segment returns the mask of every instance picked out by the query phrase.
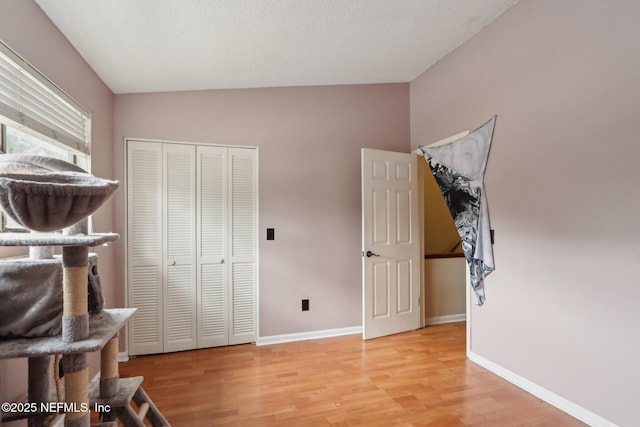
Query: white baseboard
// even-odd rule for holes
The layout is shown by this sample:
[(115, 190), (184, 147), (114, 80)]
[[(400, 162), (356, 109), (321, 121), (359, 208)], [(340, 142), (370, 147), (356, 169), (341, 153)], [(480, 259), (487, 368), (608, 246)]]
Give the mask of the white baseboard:
[(466, 320), (466, 313), (461, 313), (457, 314), (441, 316), (438, 316), (425, 319), (425, 326), (431, 325), (435, 325), (449, 323), (464, 321)]
[(620, 427), (615, 424), (560, 396), (536, 384), (517, 374), (510, 371), (491, 361), (480, 356), (473, 352), (469, 352), (469, 359), (479, 365), (531, 394), (552, 405), (581, 421), (593, 427)]
[(129, 359), (128, 353), (126, 351), (124, 352), (119, 352), (118, 355), (118, 362), (127, 362)]
[(356, 334), (362, 334), (362, 326), (354, 326), (352, 327), (315, 331), (298, 333), (275, 335), (263, 337), (259, 337), (256, 342), (257, 346), (269, 345), (276, 344), (299, 341), (325, 338)]

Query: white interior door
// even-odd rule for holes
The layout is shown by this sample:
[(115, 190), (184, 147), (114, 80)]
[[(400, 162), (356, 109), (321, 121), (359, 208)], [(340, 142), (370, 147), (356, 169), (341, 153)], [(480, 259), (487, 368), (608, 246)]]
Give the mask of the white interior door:
[(363, 338), (368, 339), (416, 329), (420, 327), (420, 234), (418, 196), (418, 178), (417, 155), (368, 149), (362, 149), (362, 213), (363, 323)]

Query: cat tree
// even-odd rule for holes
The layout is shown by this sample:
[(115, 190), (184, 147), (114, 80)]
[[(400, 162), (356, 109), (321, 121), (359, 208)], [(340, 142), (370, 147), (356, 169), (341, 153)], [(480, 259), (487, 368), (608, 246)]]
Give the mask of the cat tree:
[[(23, 308), (9, 299), (3, 308), (9, 312), (7, 325), (1, 325), (0, 359), (28, 357), (28, 405), (15, 406), (26, 410), (3, 415), (0, 421), (28, 418), (30, 427), (43, 426), (47, 418), (60, 406), (65, 410), (64, 427), (90, 427), (90, 409), (97, 407), (102, 423), (97, 426), (114, 426), (117, 418), (126, 426), (143, 427), (145, 418), (155, 427), (171, 427), (141, 387), (142, 377), (120, 379), (118, 372), (118, 333), (136, 309), (104, 309), (99, 281), (88, 268), (90, 264), (89, 248), (115, 241), (119, 237), (116, 233), (88, 234), (86, 218), (102, 205), (117, 187), (119, 182), (98, 178), (69, 163), (40, 156), (0, 155), (0, 206), (10, 217), (32, 233), (0, 233), (0, 246), (29, 246), (29, 258), (4, 260), (0, 267), (0, 290), (17, 301), (26, 301), (32, 306)], [(63, 355), (61, 364), (64, 375), (64, 404), (51, 388), (52, 355)], [(101, 350), (100, 378), (90, 383), (87, 353)], [(62, 258), (54, 258), (54, 247), (61, 247)], [(137, 414), (130, 405), (132, 400), (138, 405)], [(95, 256), (91, 271), (97, 267)]]

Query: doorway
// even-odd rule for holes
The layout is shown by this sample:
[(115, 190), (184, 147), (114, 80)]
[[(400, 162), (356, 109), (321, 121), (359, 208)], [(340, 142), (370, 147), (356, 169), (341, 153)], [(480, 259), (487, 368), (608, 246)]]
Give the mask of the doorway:
[(460, 244), (460, 237), (438, 187), (425, 161), (414, 153), (410, 154), (367, 149), (362, 149), (362, 199), (363, 335), (364, 339), (403, 332), (425, 326), (466, 320), (468, 309), (467, 265)]
[(466, 317), (466, 269), (467, 265), (462, 250), (460, 237), (439, 188), (424, 159), (420, 157), (419, 162), (420, 176), (422, 187), (423, 222), (424, 262), (424, 286), (423, 290), (424, 300), (424, 326), (460, 321), (464, 321)]

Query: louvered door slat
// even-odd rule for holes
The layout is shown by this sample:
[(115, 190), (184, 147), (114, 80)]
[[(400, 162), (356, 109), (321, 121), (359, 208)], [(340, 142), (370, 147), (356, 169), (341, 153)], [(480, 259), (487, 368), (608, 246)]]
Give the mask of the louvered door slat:
[(196, 329), (194, 304), (195, 298), (195, 293), (193, 269), (192, 265), (178, 265), (174, 266), (168, 266), (167, 270), (166, 285), (166, 299), (165, 320), (166, 327), (165, 338), (165, 351), (173, 351), (190, 349), (194, 348)]
[(232, 242), (231, 249), (233, 257), (241, 257), (246, 256), (253, 257), (255, 248), (255, 175), (254, 168), (255, 156), (253, 156), (255, 150), (246, 150), (232, 149), (230, 154), (231, 172), (231, 200)]
[(193, 258), (194, 252), (195, 212), (195, 197), (194, 160), (193, 146), (177, 146), (173, 147), (165, 147), (166, 173), (165, 193), (167, 197), (166, 212), (166, 237), (167, 257), (171, 260), (183, 257)]
[(226, 345), (228, 343), (227, 334), (226, 310), (227, 302), (225, 284), (225, 266), (221, 265), (202, 265), (200, 270), (202, 287), (198, 304), (201, 308), (201, 314), (199, 324), (199, 347), (206, 347)]
[(236, 262), (233, 266), (232, 276), (233, 280), (232, 295), (232, 314), (233, 320), (232, 325), (233, 329), (232, 333), (235, 339), (239, 340), (244, 336), (253, 336), (255, 333), (255, 312), (254, 308), (255, 292), (255, 280), (253, 263), (248, 263)]
[(226, 236), (225, 238), (226, 221), (225, 217), (227, 172), (226, 163), (226, 149), (222, 147), (198, 147), (197, 153), (198, 167), (198, 188), (199, 206), (198, 210), (200, 226), (200, 256), (207, 259), (211, 258), (218, 259), (225, 257)]

